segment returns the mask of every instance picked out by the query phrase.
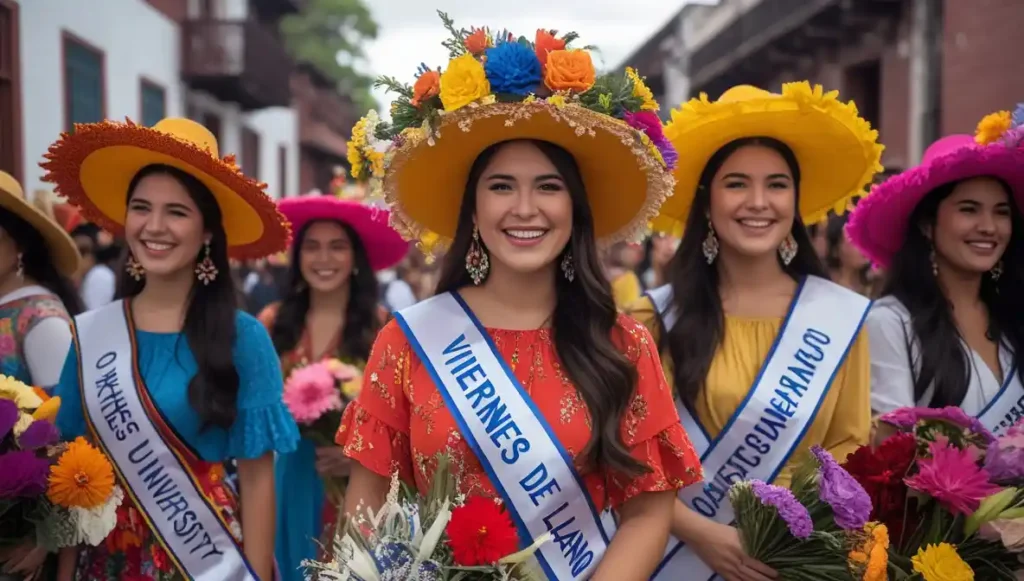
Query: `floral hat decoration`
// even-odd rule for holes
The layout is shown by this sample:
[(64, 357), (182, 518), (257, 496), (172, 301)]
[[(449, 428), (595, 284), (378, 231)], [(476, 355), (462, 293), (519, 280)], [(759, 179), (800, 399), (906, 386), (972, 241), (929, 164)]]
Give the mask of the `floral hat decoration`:
[(825, 217), (830, 209), (843, 214), (852, 197), (862, 195), (876, 173), (883, 170), (880, 160), (884, 147), (878, 143), (878, 133), (859, 114), (855, 104), (840, 101), (838, 91), (825, 92), (822, 86), (803, 81), (783, 84), (779, 94), (748, 85), (741, 85), (728, 89), (714, 102), (704, 92), (671, 112), (671, 119), (664, 129), (666, 137), (679, 148), (688, 151), (675, 169), (676, 194), (663, 205), (659, 217), (651, 223), (653, 230), (667, 232), (685, 223), (697, 190), (699, 179), (709, 159), (722, 147), (735, 140), (748, 137), (769, 137), (785, 143), (793, 152), (800, 166), (800, 214), (805, 223), (814, 223)]
[(593, 213), (596, 237), (604, 244), (627, 239), (642, 231), (674, 186), (670, 171), (678, 159), (673, 145), (664, 138), (654, 97), (635, 70), (597, 75), (588, 48), (573, 48), (577, 35), (572, 32), (559, 36), (556, 31), (537, 30), (533, 40), (504, 31), (458, 29), (446, 14), (438, 12), (451, 37), (443, 42), (451, 58), (444, 70), (421, 66), (412, 87), (386, 76), (377, 83), (399, 96), (391, 105), (391, 123), (385, 123), (372, 111), (355, 125), (347, 154), (354, 179), (369, 180), (371, 193), (382, 196), (392, 209), (392, 223), (405, 237), (424, 245), (447, 246), (455, 232), (461, 199), (471, 166), (479, 154), (490, 145), (508, 140), (533, 139), (554, 143), (572, 153), (579, 167)]
[(185, 118), (166, 118), (150, 128), (130, 122), (103, 121), (98, 123), (76, 124), (73, 132), (63, 134), (50, 148), (41, 167), (47, 171), (43, 180), (55, 184), (55, 191), (80, 208), (85, 219), (116, 235), (122, 234), (127, 207), (128, 186), (135, 175), (148, 165), (159, 164), (175, 167), (197, 178), (208, 187), (220, 206), (230, 257), (239, 260), (260, 258), (286, 249), (290, 238), (290, 228), (287, 221), (278, 211), (274, 202), (265, 192), (267, 185), (245, 176), (235, 162), (234, 154), (219, 158), (217, 141), (211, 132), (199, 123)]
[(978, 124), (975, 135), (960, 134), (943, 137), (927, 148), (920, 165), (892, 177), (872, 189), (871, 193), (857, 204), (846, 227), (847, 234), (856, 247), (878, 266), (886, 267), (903, 244), (912, 213), (921, 201), (932, 191), (942, 185), (978, 177), (991, 176), (999, 179), (1008, 185), (1018, 208), (1024, 209), (1024, 104), (1020, 104), (1012, 115), (1009, 111), (1000, 111), (986, 116)]

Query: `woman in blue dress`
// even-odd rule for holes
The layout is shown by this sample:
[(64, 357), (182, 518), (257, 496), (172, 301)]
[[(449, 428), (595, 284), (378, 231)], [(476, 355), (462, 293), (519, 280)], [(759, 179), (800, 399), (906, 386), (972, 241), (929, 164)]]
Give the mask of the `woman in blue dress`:
[[(68, 355), (57, 391), (64, 401), (57, 422), (65, 440), (84, 436), (96, 442), (110, 459), (126, 498), (118, 510), (116, 529), (97, 547), (86, 546), (62, 554), (59, 579), (194, 579), (204, 581), (271, 579), (274, 566), (274, 501), (274, 453), (292, 453), (298, 441), (298, 430), (282, 401), (282, 376), (274, 347), (257, 319), (238, 310), (228, 260), (260, 257), (282, 250), (288, 242), (289, 227), (258, 183), (244, 176), (230, 158), (218, 159), (216, 140), (204, 127), (185, 119), (165, 119), (152, 128), (109, 122), (81, 125), (54, 144), (45, 164), (48, 179), (95, 224), (125, 237), (128, 252), (115, 303), (75, 317), (75, 342)], [(241, 499), (224, 483), (224, 462), (236, 461)]]

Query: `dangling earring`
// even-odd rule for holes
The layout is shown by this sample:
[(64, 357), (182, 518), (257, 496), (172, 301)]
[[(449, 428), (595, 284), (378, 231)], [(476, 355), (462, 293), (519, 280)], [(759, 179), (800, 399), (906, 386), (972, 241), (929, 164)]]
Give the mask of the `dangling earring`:
[[(1003, 272), (1003, 261), (999, 260), (993, 267), (989, 272), (991, 277), (994, 282), (997, 282), (1001, 276)], [(19, 257), (20, 260), (20, 254)]]
[(125, 269), (128, 275), (132, 277), (135, 281), (139, 281), (145, 276), (145, 270), (141, 263), (137, 261), (133, 254), (129, 253), (125, 265)]
[(932, 269), (933, 276), (938, 276), (938, 270), (939, 272), (938, 265), (936, 259), (936, 253), (933, 245), (929, 256)]
[(24, 274), (23, 253), (17, 253), (16, 274), (18, 278), (23, 278)]
[(561, 269), (566, 279), (570, 282), (574, 281), (575, 273), (571, 251), (567, 249), (561, 262)]
[(471, 243), (465, 258), (465, 263), (466, 269), (474, 285), (480, 285), (488, 275), (489, 269), (489, 258), (487, 254), (484, 250), (480, 241), (478, 228), (474, 224)]
[(708, 218), (708, 232), (702, 243), (702, 251), (709, 265), (713, 263), (717, 256), (720, 246), (712, 223), (709, 216)]
[(358, 267), (354, 267), (352, 271), (352, 275), (355, 276), (359, 274), (359, 270)]
[(790, 232), (778, 248), (779, 255), (784, 264), (788, 266), (795, 257), (798, 250), (798, 244)]
[(208, 239), (205, 243), (205, 255), (203, 260), (197, 264), (194, 271), (197, 277), (204, 285), (208, 285), (215, 280), (219, 273), (217, 268), (211, 258), (210, 242)]

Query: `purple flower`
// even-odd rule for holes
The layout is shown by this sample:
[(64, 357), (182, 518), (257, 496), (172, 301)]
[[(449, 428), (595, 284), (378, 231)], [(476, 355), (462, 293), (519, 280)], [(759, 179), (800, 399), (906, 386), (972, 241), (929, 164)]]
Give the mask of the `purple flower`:
[(17, 406), (13, 401), (5, 399), (0, 399), (0, 439), (5, 438), (13, 428), (19, 417), (19, 411)]
[(819, 498), (832, 508), (836, 525), (845, 530), (861, 530), (868, 520), (872, 509), (870, 497), (862, 486), (836, 462), (832, 455), (819, 446), (813, 446), (810, 451), (820, 463)]
[(0, 499), (19, 498), (33, 498), (46, 492), (50, 465), (48, 459), (37, 457), (33, 451), (21, 450), (9, 452), (0, 456)]
[(672, 143), (664, 135), (661, 121), (656, 114), (650, 111), (640, 111), (636, 113), (625, 112), (624, 119), (628, 125), (643, 132), (651, 141), (659, 151), (669, 170), (674, 170), (678, 161), (678, 153)]
[(58, 431), (54, 424), (46, 420), (37, 420), (32, 423), (21, 435), (18, 440), (18, 444), (22, 449), (33, 450), (50, 445), (58, 441), (59, 437)]
[(1024, 479), (1024, 423), (1019, 423), (1009, 429), (1006, 434), (990, 444), (986, 451), (984, 467), (994, 482), (1000, 483), (1013, 484)]
[(789, 489), (779, 486), (768, 484), (758, 480), (752, 480), (750, 484), (754, 494), (763, 505), (776, 508), (780, 516), (786, 523), (791, 534), (798, 539), (807, 539), (813, 530), (813, 523), (807, 508), (800, 503)]
[(1024, 126), (1024, 103), (1019, 103), (1016, 108), (1012, 115), (1012, 125), (1014, 128)]

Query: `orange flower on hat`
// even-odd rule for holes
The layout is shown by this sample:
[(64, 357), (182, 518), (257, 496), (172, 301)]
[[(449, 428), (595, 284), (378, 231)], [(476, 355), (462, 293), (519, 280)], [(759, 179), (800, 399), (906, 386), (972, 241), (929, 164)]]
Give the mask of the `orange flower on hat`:
[(595, 82), (596, 72), (589, 52), (582, 50), (555, 50), (548, 53), (546, 67), (544, 73), (544, 81), (546, 86), (553, 91), (570, 91), (582, 92), (588, 90)]
[(415, 107), (419, 107), (421, 103), (439, 94), (440, 90), (440, 73), (435, 70), (428, 70), (419, 76), (413, 87), (413, 98), (410, 103)]
[(485, 52), (488, 47), (489, 49), (490, 43), (486, 31), (483, 29), (477, 29), (467, 36), (464, 42), (466, 48), (472, 55), (479, 55)]
[(548, 31), (542, 29), (538, 29), (535, 38), (535, 53), (542, 66), (545, 67), (548, 59), (548, 54), (553, 51), (565, 50), (566, 45), (565, 41), (556, 37)]
[(51, 467), (47, 496), (55, 504), (66, 507), (96, 508), (105, 504), (110, 496), (114, 486), (114, 476), (112, 467), (108, 459), (97, 449), (92, 446), (82, 437), (78, 437), (75, 441), (71, 442), (58, 460), (57, 464)]
[(1012, 126), (1012, 119), (1010, 111), (999, 111), (994, 113), (987, 115), (980, 121), (976, 129), (975, 141), (979, 144), (986, 145), (999, 140), (1005, 132), (1009, 130)]

